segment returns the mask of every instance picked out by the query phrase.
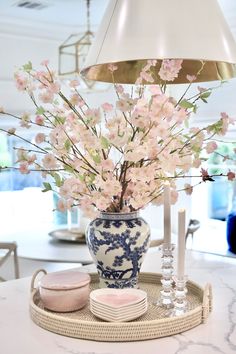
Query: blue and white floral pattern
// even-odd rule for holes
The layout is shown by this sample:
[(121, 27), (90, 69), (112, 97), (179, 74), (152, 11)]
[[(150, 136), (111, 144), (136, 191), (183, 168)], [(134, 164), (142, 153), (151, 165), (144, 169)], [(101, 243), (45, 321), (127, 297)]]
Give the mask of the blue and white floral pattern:
[(100, 286), (103, 287), (121, 288), (128, 287), (137, 287), (138, 275), (144, 256), (148, 249), (150, 238), (150, 228), (144, 219), (138, 216), (137, 212), (133, 213), (101, 213), (101, 216), (90, 223), (87, 230), (87, 242), (89, 249), (97, 268), (100, 278)]

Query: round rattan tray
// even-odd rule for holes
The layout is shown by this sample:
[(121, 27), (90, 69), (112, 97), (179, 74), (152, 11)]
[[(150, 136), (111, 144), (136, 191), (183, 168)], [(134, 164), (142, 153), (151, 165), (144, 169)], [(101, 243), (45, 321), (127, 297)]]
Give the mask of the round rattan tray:
[[(160, 280), (162, 275), (155, 273), (141, 273), (139, 277), (139, 287), (148, 293), (148, 312), (141, 317), (131, 322), (115, 323), (106, 322), (95, 317), (89, 310), (89, 304), (81, 310), (68, 313), (57, 313), (44, 309), (37, 290), (33, 288), (31, 293), (30, 310), (32, 320), (41, 327), (49, 331), (62, 335), (76, 338), (99, 341), (105, 341), (110, 342), (147, 340), (172, 335), (186, 331), (204, 322), (207, 318), (211, 310), (212, 296), (211, 287), (208, 283), (204, 289), (191, 281), (187, 281), (187, 299), (189, 306), (189, 310), (183, 315), (176, 317), (166, 317), (166, 310), (153, 304), (157, 299), (161, 287)], [(94, 273), (91, 274), (91, 290), (98, 288), (98, 275)]]

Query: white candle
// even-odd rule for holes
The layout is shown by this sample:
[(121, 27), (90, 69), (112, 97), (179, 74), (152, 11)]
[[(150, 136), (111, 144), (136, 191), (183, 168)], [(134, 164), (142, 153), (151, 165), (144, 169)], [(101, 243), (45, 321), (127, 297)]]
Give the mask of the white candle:
[(165, 182), (164, 185), (164, 244), (165, 244), (169, 245), (171, 242), (171, 214), (170, 191), (170, 184), (169, 182)]
[(185, 261), (185, 218), (186, 216), (185, 209), (180, 209), (178, 212), (178, 253), (177, 272), (177, 277), (180, 279), (184, 277), (185, 273), (184, 267)]

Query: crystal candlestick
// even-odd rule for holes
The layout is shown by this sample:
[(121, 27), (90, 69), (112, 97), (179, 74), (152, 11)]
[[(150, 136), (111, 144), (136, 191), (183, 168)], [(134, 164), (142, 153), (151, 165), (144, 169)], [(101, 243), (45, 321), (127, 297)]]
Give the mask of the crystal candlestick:
[(187, 276), (185, 276), (181, 278), (175, 277), (173, 277), (175, 283), (174, 294), (175, 299), (174, 302), (173, 316), (179, 316), (184, 314), (188, 309), (188, 304), (186, 299), (187, 289), (186, 284), (187, 280)]
[(174, 245), (172, 244), (163, 244), (163, 246), (161, 246), (162, 254), (162, 266), (161, 268), (162, 272), (162, 276), (161, 280), (162, 288), (160, 292), (160, 296), (156, 304), (157, 305), (165, 308), (168, 309), (172, 308), (174, 306), (173, 302), (174, 298), (173, 288), (172, 287), (173, 281), (172, 276), (173, 278), (173, 255)]

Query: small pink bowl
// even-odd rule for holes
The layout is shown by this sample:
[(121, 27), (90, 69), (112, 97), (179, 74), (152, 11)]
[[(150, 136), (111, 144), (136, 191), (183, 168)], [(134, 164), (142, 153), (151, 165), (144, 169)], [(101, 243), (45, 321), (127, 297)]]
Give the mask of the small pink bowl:
[(38, 285), (41, 299), (45, 307), (50, 310), (58, 312), (69, 312), (78, 310), (85, 306), (88, 300), (89, 296), (89, 288), (90, 278), (89, 274), (76, 271), (61, 271), (63, 272), (58, 272), (47, 274), (43, 276)]

